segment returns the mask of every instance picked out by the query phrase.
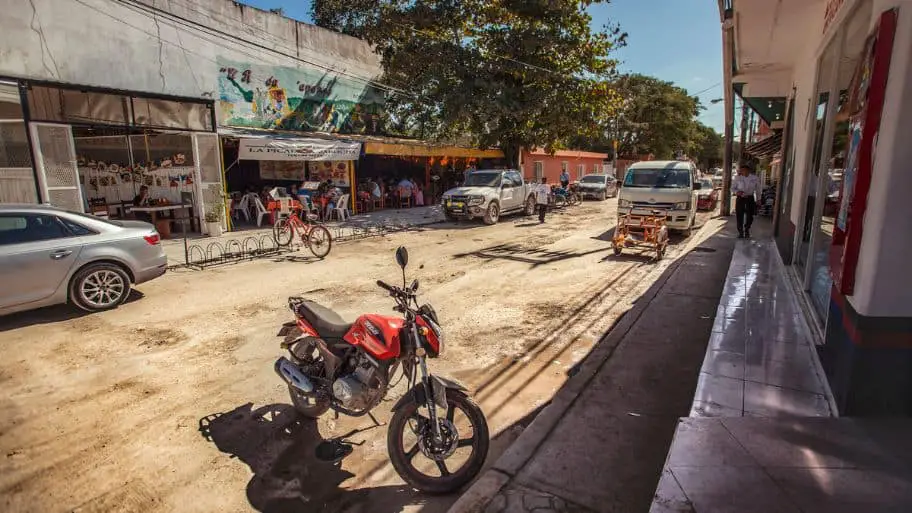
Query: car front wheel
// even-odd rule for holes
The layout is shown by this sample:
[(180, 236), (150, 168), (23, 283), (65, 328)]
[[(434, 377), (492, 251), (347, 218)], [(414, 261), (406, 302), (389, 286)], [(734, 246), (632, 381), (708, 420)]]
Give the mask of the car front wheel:
[(124, 270), (115, 264), (105, 263), (96, 263), (87, 266), (79, 270), (74, 276), (70, 284), (69, 297), (74, 304), (85, 311), (93, 312), (107, 310), (115, 308), (124, 302), (129, 295), (131, 288), (130, 279)]

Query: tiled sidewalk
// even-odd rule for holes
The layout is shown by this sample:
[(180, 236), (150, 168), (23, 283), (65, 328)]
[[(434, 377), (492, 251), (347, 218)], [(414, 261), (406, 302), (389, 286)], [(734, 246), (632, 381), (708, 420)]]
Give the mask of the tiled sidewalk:
[(739, 241), (736, 246), (701, 373), (691, 416), (831, 416), (825, 379), (820, 367), (797, 303), (772, 239)]
[(679, 421), (650, 512), (731, 513), (901, 512), (912, 511), (912, 429), (912, 421), (834, 418), (830, 394), (796, 299), (772, 239), (737, 242), (705, 357), (690, 417)]

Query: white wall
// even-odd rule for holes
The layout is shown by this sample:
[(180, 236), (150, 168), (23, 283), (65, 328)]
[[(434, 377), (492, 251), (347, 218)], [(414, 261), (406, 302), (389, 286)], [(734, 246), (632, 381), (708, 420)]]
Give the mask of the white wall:
[(864, 221), (864, 229), (856, 277), (855, 295), (848, 298), (859, 313), (870, 316), (912, 317), (912, 273), (909, 263), (912, 256), (912, 159), (912, 146), (909, 142), (909, 135), (912, 131), (912, 97), (907, 93), (912, 80), (912, 17), (912, 0), (875, 0), (873, 25), (879, 19), (880, 13), (893, 7), (899, 7), (897, 29), (883, 112), (875, 154), (872, 179)]
[[(362, 41), (226, 0), (141, 0), (146, 4), (219, 30), (230, 35), (208, 34), (162, 15), (153, 15), (115, 0), (0, 0), (0, 75), (39, 79), (136, 91), (194, 97), (217, 98), (218, 57), (270, 66), (328, 68), (346, 78), (360, 77), (359, 82), (379, 77), (381, 70), (379, 60), (368, 45)], [(240, 42), (238, 38), (252, 40), (260, 45), (315, 63), (310, 65)]]

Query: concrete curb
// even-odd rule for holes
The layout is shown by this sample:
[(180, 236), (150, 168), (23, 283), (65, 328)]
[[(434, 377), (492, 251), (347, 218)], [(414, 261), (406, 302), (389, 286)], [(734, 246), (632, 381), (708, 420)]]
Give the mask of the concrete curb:
[(578, 373), (568, 379), (548, 405), (535, 418), (519, 437), (501, 456), (449, 509), (447, 513), (480, 513), (510, 480), (514, 478), (558, 424), (620, 344), (680, 265), (695, 242), (704, 240), (704, 232), (711, 225), (707, 222), (691, 239), (685, 247), (685, 252), (663, 272), (662, 277), (651, 286), (628, 312), (622, 316), (610, 330), (599, 341), (590, 355), (583, 361)]

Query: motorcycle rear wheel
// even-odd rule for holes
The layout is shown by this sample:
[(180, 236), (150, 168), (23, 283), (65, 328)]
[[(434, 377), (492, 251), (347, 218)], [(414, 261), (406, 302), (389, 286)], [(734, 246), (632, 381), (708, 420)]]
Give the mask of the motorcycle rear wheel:
[[(484, 415), (479, 406), (461, 391), (447, 388), (446, 395), (448, 408), (446, 417), (441, 419), (459, 427), (454, 420), (454, 412), (458, 409), (471, 425), (473, 431), (471, 437), (464, 438), (456, 432), (458, 439), (455, 443), (455, 449), (467, 447), (471, 447), (472, 451), (465, 463), (453, 472), (445, 462), (453, 453), (439, 460), (428, 458), (421, 449), (418, 442), (403, 443), (403, 434), (413, 432), (410, 421), (419, 420), (418, 424), (430, 420), (420, 414), (419, 405), (413, 401), (404, 404), (395, 412), (389, 423), (388, 438), (388, 450), (391, 462), (401, 478), (414, 488), (430, 494), (441, 494), (450, 493), (458, 490), (473, 480), (481, 470), (487, 455), (490, 442), (488, 428)], [(424, 473), (415, 466), (414, 459), (419, 456), (427, 461), (433, 462), (438, 470), (439, 476), (432, 476)], [(425, 430), (426, 440), (432, 438), (429, 425)], [(421, 433), (415, 433), (417, 437), (422, 437)]]

